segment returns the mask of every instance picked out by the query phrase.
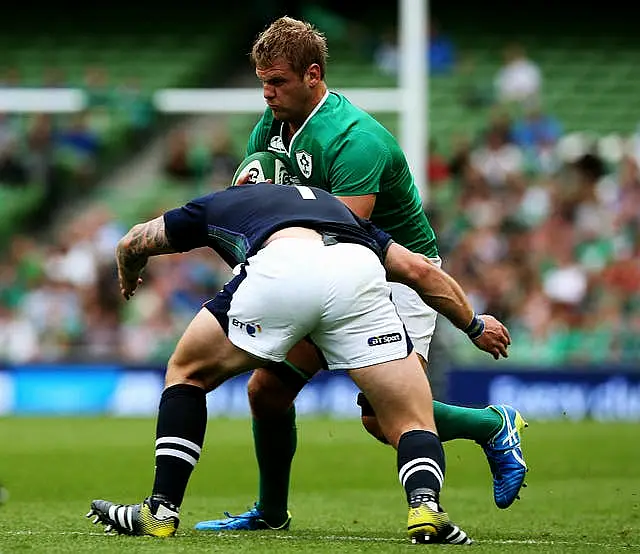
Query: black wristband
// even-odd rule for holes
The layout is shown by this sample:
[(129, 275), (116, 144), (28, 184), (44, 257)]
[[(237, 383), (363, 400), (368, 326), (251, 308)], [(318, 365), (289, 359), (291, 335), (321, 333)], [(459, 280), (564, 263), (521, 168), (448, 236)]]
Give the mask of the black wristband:
[(472, 340), (476, 340), (481, 336), (485, 329), (485, 325), (483, 320), (479, 318), (475, 312), (473, 318), (471, 322), (464, 331), (468, 336)]

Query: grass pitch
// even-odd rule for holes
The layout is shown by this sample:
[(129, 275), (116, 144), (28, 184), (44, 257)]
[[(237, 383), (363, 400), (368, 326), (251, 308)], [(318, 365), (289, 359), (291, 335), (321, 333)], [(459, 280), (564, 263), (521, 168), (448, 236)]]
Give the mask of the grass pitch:
[[(84, 517), (93, 498), (105, 498), (121, 502), (138, 502), (150, 492), (153, 476), (154, 421), (147, 419), (71, 418), (67, 419), (0, 418), (0, 479), (11, 493), (8, 502), (0, 508), (0, 554), (25, 552), (62, 553), (77, 552), (106, 553), (219, 552), (283, 554), (288, 552), (373, 553), (399, 552), (419, 548), (438, 550), (452, 546), (411, 546), (406, 538), (406, 510), (403, 492), (397, 480), (394, 451), (369, 438), (357, 422), (300, 418), (298, 451), (294, 465), (290, 505), (294, 518), (290, 532), (204, 534), (191, 529), (198, 520), (220, 516), (224, 510), (243, 512), (256, 498), (257, 481), (249, 421), (245, 420), (210, 420), (201, 461), (194, 473), (182, 508), (180, 534), (172, 539), (108, 536)], [(527, 489), (523, 489), (522, 500), (507, 510), (498, 510), (492, 502), (490, 473), (480, 447), (462, 440), (447, 444), (447, 476), (442, 501), (454, 520), (475, 540), (471, 552), (534, 553), (583, 552), (640, 552), (640, 430), (638, 425), (558, 422), (550, 423), (533, 422), (524, 437), (525, 455), (530, 468)]]

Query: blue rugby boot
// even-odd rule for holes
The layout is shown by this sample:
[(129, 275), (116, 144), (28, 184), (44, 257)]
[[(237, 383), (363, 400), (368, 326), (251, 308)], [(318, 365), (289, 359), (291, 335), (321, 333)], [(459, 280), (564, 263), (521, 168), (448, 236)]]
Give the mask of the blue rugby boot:
[(290, 523), (292, 518), (291, 513), (287, 511), (286, 519), (282, 522), (270, 522), (266, 521), (264, 512), (258, 508), (256, 503), (249, 511), (237, 515), (233, 515), (228, 512), (224, 512), (226, 519), (202, 521), (196, 524), (194, 529), (200, 531), (212, 531), (216, 532), (229, 531), (285, 530), (289, 529)]
[(493, 486), (494, 500), (497, 507), (503, 509), (508, 508), (517, 498), (521, 487), (527, 487), (524, 483), (525, 476), (528, 469), (525, 463), (521, 447), (521, 433), (528, 425), (519, 412), (509, 405), (492, 405), (488, 407), (495, 411), (502, 417), (503, 423), (499, 431), (482, 447), (489, 463), (493, 478)]

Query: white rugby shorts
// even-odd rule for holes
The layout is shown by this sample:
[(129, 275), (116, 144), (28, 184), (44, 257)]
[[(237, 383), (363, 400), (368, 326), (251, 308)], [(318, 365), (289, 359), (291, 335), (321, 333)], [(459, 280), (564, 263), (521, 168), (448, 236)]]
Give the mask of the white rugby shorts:
[(205, 305), (216, 317), (234, 345), (258, 358), (276, 362), (284, 361), (290, 349), (307, 335), (321, 351), (329, 369), (355, 369), (406, 357), (411, 349), (404, 326), (390, 298), (391, 288), (385, 277), (385, 272), (377, 256), (366, 247), (345, 243), (325, 245), (319, 240), (280, 238), (269, 244), (250, 259), (216, 297)]
[[(428, 359), (429, 348), (432, 337), (435, 331), (436, 324), (437, 312), (423, 301), (416, 291), (405, 285), (400, 283), (391, 282), (392, 300), (396, 307), (399, 315), (404, 324), (408, 334), (414, 346), (414, 350), (426, 360)], [(430, 261), (440, 267), (442, 263), (441, 259), (439, 258), (431, 258)]]

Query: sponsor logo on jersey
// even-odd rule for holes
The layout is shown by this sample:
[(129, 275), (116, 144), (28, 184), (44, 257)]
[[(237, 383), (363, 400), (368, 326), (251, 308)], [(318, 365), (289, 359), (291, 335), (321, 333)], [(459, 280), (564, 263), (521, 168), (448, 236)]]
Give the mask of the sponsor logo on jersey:
[(231, 322), (233, 326), (242, 329), (244, 329), (249, 336), (254, 337), (262, 331), (260, 324), (255, 322), (243, 322), (235, 318), (232, 318)]
[(371, 337), (367, 341), (369, 346), (376, 346), (398, 342), (402, 341), (402, 335), (399, 333), (391, 333), (383, 335)]
[(292, 178), (286, 167), (281, 160), (277, 159), (275, 162), (275, 183), (280, 184), (285, 184), (289, 185), (292, 184)]
[(308, 179), (311, 177), (312, 171), (312, 155), (304, 150), (300, 151), (296, 151), (295, 155), (298, 166), (303, 176)]
[(277, 135), (271, 138), (269, 143), (268, 150), (273, 151), (279, 153), (286, 153), (287, 151), (282, 140), (281, 136)]

